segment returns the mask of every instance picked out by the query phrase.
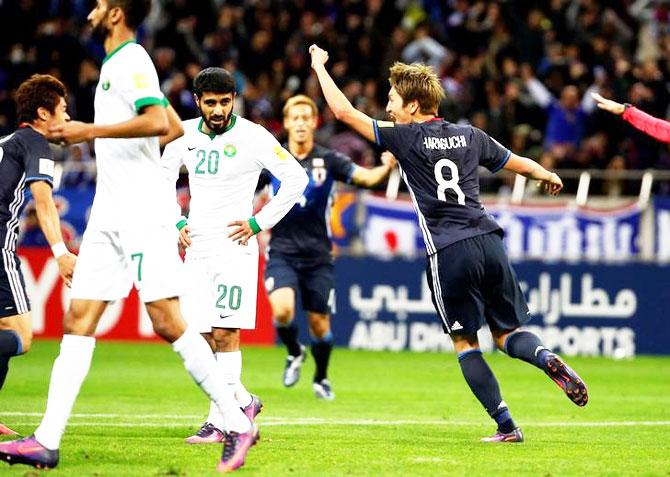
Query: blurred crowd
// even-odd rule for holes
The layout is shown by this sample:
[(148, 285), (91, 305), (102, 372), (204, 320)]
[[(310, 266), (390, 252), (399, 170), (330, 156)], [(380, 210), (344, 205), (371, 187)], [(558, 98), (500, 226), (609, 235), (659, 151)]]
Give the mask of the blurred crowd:
[[(238, 112), (282, 137), (281, 108), (287, 97), (302, 92), (317, 100), (322, 114), (317, 140), (349, 155), (359, 164), (374, 165), (380, 152), (336, 122), (324, 104), (316, 79), (311, 73), (307, 47), (316, 42), (330, 52), (330, 71), (353, 104), (375, 118), (383, 118), (388, 89), (387, 70), (396, 61), (429, 63), (436, 69), (448, 95), (439, 111), (448, 121), (473, 123), (519, 154), (535, 158), (549, 168), (591, 168), (621, 170), (670, 167), (669, 148), (635, 131), (617, 117), (596, 109), (589, 93), (593, 90), (621, 102), (629, 102), (655, 116), (668, 117), (670, 64), (670, 0), (507, 0), (489, 1), (467, 0), (246, 0), (156, 0), (152, 14), (139, 33), (139, 40), (151, 51), (164, 92), (183, 119), (198, 115), (190, 91), (193, 78), (203, 66), (223, 66), (235, 74), (239, 91)], [(32, 72), (49, 72), (63, 79), (69, 89), (70, 114), (76, 119), (93, 120), (93, 95), (104, 50), (93, 41), (85, 19), (93, 3), (88, 0), (0, 0), (0, 135), (10, 133), (15, 126), (11, 93)], [(94, 154), (88, 147), (73, 147), (64, 153), (68, 161), (90, 161)], [(74, 185), (93, 180), (87, 173), (67, 178)]]

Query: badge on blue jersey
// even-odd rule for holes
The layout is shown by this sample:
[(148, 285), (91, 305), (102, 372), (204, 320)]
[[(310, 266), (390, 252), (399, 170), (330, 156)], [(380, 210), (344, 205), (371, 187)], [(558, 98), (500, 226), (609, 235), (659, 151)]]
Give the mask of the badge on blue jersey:
[(323, 158), (312, 158), (312, 169), (311, 171), (312, 179), (317, 186), (321, 186), (326, 180), (327, 176), (327, 170), (325, 166), (325, 162)]

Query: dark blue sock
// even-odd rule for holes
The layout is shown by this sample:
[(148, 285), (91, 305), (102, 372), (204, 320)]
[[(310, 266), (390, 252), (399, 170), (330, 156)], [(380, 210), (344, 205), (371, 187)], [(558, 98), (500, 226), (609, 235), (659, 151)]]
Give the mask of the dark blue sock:
[(281, 340), (287, 348), (288, 352), (291, 356), (299, 356), (301, 353), (301, 349), (300, 344), (298, 340), (299, 332), (298, 328), (294, 321), (291, 321), (287, 326), (283, 326), (278, 324), (275, 325), (278, 334)]
[(1, 390), (5, 381), (8, 370), (8, 365), (10, 357), (22, 354), (22, 343), (18, 334), (12, 330), (0, 330), (0, 388)]
[(312, 355), (313, 355), (316, 367), (314, 378), (314, 382), (319, 382), (327, 378), (327, 371), (330, 357), (333, 346), (333, 337), (331, 332), (328, 332), (323, 338), (313, 338), (311, 349)]
[(505, 433), (512, 432), (516, 427), (506, 405), (502, 399), (498, 383), (493, 373), (484, 359), (480, 350), (469, 350), (458, 354), (458, 359), (465, 379), (473, 393), (484, 407), (489, 415), (496, 421), (499, 431)]
[(528, 331), (517, 331), (509, 334), (505, 341), (504, 347), (505, 352), (511, 357), (523, 360), (543, 370), (545, 369), (548, 358), (551, 354), (551, 351), (545, 348), (538, 336)]

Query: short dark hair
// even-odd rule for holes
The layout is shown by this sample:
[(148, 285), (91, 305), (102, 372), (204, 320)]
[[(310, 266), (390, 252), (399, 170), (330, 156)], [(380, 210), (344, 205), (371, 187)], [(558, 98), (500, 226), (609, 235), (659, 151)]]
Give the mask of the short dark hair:
[(235, 80), (230, 72), (225, 69), (217, 67), (209, 67), (199, 72), (195, 78), (193, 84), (193, 92), (199, 99), (206, 92), (219, 94), (236, 93), (236, 89)]
[(61, 99), (66, 97), (66, 89), (62, 82), (53, 76), (40, 74), (34, 74), (20, 85), (16, 93), (15, 98), (17, 109), (18, 122), (32, 122), (38, 119), (37, 111), (41, 106), (53, 114)]
[(108, 8), (119, 7), (124, 12), (126, 25), (133, 30), (136, 30), (144, 21), (150, 12), (152, 4), (152, 0), (108, 0)]

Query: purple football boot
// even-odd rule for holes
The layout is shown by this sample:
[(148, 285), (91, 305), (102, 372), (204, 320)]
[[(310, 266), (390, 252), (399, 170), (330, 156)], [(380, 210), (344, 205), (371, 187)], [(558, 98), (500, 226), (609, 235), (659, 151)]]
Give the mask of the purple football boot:
[(504, 433), (497, 431), (495, 435), (488, 437), (481, 438), (481, 442), (498, 443), (496, 442), (516, 443), (520, 443), (524, 441), (523, 431), (519, 428), (515, 428), (512, 432), (508, 433)]
[(224, 432), (216, 427), (211, 423), (205, 422), (195, 435), (189, 437), (185, 439), (185, 442), (189, 444), (200, 444), (219, 443), (224, 441)]
[(244, 465), (246, 456), (250, 448), (255, 444), (259, 437), (258, 427), (253, 422), (249, 431), (245, 433), (240, 433), (233, 431), (228, 432), (225, 437), (222, 457), (216, 469), (222, 473), (231, 472)]
[(572, 402), (581, 407), (585, 406), (588, 401), (588, 392), (585, 384), (578, 374), (573, 370), (557, 355), (551, 354), (548, 359), (546, 364), (545, 373), (563, 390), (566, 395)]
[(17, 464), (26, 464), (41, 469), (47, 469), (56, 467), (59, 460), (59, 451), (47, 449), (41, 444), (32, 435), (22, 439), (0, 443), (0, 459), (12, 465)]
[(251, 422), (254, 422), (255, 418), (262, 410), (263, 406), (262, 402), (258, 396), (251, 394), (252, 400), (250, 404), (245, 407), (241, 408), (243, 412)]

